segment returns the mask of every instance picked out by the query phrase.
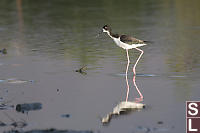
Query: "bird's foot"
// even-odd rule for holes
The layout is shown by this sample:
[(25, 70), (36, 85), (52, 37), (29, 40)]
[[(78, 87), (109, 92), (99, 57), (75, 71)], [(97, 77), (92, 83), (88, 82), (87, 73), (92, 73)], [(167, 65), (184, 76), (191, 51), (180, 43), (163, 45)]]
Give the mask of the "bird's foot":
[(143, 97), (139, 97), (141, 98), (135, 98), (135, 102), (139, 102), (138, 103), (143, 101)]

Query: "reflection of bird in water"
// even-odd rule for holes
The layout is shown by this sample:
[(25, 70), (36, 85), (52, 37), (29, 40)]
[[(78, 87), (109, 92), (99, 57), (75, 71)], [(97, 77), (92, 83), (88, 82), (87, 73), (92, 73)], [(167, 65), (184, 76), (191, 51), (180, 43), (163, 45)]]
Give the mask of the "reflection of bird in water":
[(130, 36), (124, 35), (114, 34), (111, 32), (111, 28), (107, 25), (106, 25), (104, 26), (103, 27), (103, 31), (101, 32), (104, 32), (108, 34), (114, 41), (118, 46), (126, 50), (128, 62), (126, 70), (126, 74), (127, 90), (126, 101), (127, 103), (129, 92), (129, 87), (127, 75), (128, 71), (129, 64), (130, 62), (128, 52), (129, 49), (133, 49), (134, 48), (139, 51), (141, 52), (141, 53), (136, 62), (133, 68), (134, 75), (133, 80), (135, 86), (136, 86), (136, 90), (137, 90), (140, 96), (140, 98), (136, 98), (137, 101), (143, 101), (143, 96), (139, 89), (138, 89), (135, 83), (135, 78), (136, 72), (135, 70), (136, 66), (142, 55), (144, 53), (143, 50), (142, 50), (137, 47), (140, 47), (148, 44), (146, 44), (147, 41), (140, 40)]
[(139, 111), (144, 108), (145, 108), (145, 104), (135, 102), (127, 101), (125, 102), (124, 101), (120, 102), (117, 106), (114, 107), (112, 112), (108, 113), (106, 116), (101, 119), (101, 122), (104, 124), (108, 124), (110, 121), (112, 117), (112, 116), (116, 116), (121, 114), (124, 113), (129, 113), (131, 111)]

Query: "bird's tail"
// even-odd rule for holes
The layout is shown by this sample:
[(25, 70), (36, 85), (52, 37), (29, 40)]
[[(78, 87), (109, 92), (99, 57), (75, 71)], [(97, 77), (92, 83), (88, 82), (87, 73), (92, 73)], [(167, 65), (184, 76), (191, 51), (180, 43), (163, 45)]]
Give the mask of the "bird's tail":
[(142, 42), (149, 43), (153, 43), (153, 41), (149, 41), (146, 40)]

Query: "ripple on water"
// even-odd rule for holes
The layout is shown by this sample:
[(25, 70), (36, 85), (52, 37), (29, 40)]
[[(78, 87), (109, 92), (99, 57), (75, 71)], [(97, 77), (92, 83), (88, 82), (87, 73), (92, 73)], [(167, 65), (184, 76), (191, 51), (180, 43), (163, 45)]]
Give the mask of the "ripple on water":
[[(188, 76), (184, 75), (162, 75), (150, 74), (146, 74), (138, 73), (140, 74), (136, 74), (136, 76), (141, 77), (160, 77), (163, 76), (161, 77), (175, 78), (185, 78)], [(117, 76), (121, 77), (125, 77), (127, 75), (124, 73), (119, 73), (117, 74), (111, 74), (112, 76), (119, 77)], [(132, 76), (132, 74), (128, 74), (128, 76)]]
[[(151, 74), (136, 74), (136, 76), (145, 77), (157, 77), (159, 75)], [(114, 76), (126, 76), (126, 74), (124, 73), (120, 73), (116, 74), (111, 74)], [(129, 73), (128, 75), (130, 75)]]

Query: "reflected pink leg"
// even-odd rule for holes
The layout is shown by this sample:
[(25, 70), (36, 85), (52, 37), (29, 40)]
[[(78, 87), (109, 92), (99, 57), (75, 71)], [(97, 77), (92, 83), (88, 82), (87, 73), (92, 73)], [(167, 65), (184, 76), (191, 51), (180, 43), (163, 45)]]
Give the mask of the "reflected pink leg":
[(138, 92), (140, 96), (140, 98), (136, 98), (137, 101), (139, 102), (143, 101), (143, 96), (139, 89), (138, 88), (135, 81), (136, 73), (135, 69), (137, 64), (144, 52), (142, 52), (144, 51), (138, 48), (134, 48), (140, 51), (141, 53), (136, 62), (133, 68), (134, 76), (133, 77), (133, 81), (134, 85), (136, 88), (136, 89)]
[(129, 65), (130, 62), (128, 53), (128, 49), (126, 49), (128, 62), (127, 64), (126, 73), (126, 78), (127, 88), (126, 101), (127, 102), (128, 101), (129, 89), (128, 77), (127, 77)]
[(135, 78), (136, 78), (135, 74), (133, 77), (133, 81), (134, 85), (140, 96), (140, 98), (135, 98), (136, 100), (136, 102), (142, 102), (143, 100), (143, 96), (139, 90), (136, 84)]

